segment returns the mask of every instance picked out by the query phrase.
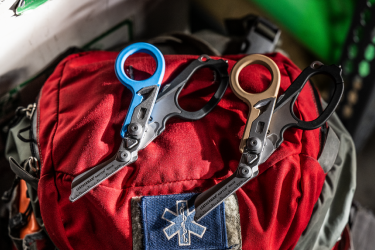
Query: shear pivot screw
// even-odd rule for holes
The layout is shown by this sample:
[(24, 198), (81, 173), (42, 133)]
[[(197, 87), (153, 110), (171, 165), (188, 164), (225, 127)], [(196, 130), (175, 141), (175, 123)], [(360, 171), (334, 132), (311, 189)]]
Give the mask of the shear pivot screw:
[(244, 164), (240, 164), (239, 167), (239, 175), (242, 177), (246, 178), (250, 178), (252, 175), (253, 174), (251, 168), (248, 166)]
[(142, 133), (142, 126), (138, 123), (130, 123), (128, 127), (128, 131), (131, 135), (136, 136), (140, 136)]
[(251, 137), (247, 140), (246, 144), (250, 152), (256, 153), (260, 153), (261, 147), (261, 143), (260, 139), (259, 139), (255, 137)]
[(122, 162), (126, 162), (130, 161), (130, 152), (125, 150), (126, 151), (119, 151), (117, 154), (117, 159)]

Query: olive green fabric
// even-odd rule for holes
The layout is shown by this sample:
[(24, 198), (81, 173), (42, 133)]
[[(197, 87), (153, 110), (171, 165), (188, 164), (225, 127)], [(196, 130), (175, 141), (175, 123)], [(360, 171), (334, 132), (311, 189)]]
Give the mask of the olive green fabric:
[[(337, 158), (331, 169), (327, 174), (319, 199), (315, 205), (309, 224), (300, 238), (295, 249), (312, 249), (317, 250), (332, 249), (335, 244), (341, 235), (348, 221), (351, 206), (356, 185), (356, 154), (354, 144), (352, 138), (344, 127), (336, 114), (333, 114), (327, 123), (336, 134), (340, 140), (340, 146)], [(327, 106), (324, 102), (322, 106)]]
[[(17, 125), (13, 127), (9, 130), (8, 137), (6, 143), (5, 154), (6, 158), (12, 157), (19, 163), (23, 162), (23, 161), (28, 159), (32, 155), (29, 142), (24, 142), (17, 137), (19, 130), (23, 129), (30, 126), (31, 122), (28, 117), (24, 116)], [(39, 225), (44, 226), (41, 216), (39, 206), (39, 202), (37, 194), (37, 190), (31, 187), (31, 185), (27, 184), (28, 191), (28, 195), (30, 199), (32, 205), (33, 211), (35, 215)], [(29, 130), (28, 130), (21, 134), (25, 139), (29, 139)]]
[[(30, 126), (30, 119), (25, 116), (21, 120), (18, 124), (10, 129), (8, 135), (5, 147), (5, 156), (8, 160), (10, 158), (8, 157), (13, 157), (16, 161), (20, 163), (25, 160), (29, 158), (32, 154), (31, 155), (30, 143), (26, 143), (20, 140), (17, 136), (19, 130), (23, 129), (29, 126)], [(23, 133), (20, 134), (26, 139), (29, 139), (29, 132), (28, 130)]]

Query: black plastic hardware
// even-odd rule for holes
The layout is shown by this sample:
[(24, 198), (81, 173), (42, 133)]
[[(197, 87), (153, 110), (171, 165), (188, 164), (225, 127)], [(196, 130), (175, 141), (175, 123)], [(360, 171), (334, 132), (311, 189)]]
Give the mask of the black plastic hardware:
[(28, 221), (26, 215), (22, 213), (19, 213), (14, 216), (15, 217), (10, 218), (9, 223), (9, 228), (12, 230), (20, 229), (26, 225)]
[(261, 17), (253, 15), (248, 15), (240, 19), (225, 19), (225, 25), (229, 35), (233, 37), (229, 45), (224, 54), (237, 54), (242, 53), (246, 54), (261, 53), (266, 53), (273, 52), (279, 39), (281, 33), (280, 29), (269, 21)]

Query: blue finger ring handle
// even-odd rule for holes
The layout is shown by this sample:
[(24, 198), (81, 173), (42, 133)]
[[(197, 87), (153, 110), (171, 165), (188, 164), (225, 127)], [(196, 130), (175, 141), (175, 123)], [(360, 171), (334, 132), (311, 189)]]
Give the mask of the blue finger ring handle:
[[(150, 44), (146, 43), (140, 42), (131, 45), (122, 50), (118, 56), (115, 63), (115, 70), (117, 78), (119, 79), (121, 83), (131, 90), (133, 96), (124, 122), (121, 131), (121, 135), (123, 139), (127, 131), (128, 126), (131, 121), (132, 116), (135, 108), (141, 103), (143, 98), (142, 95), (137, 94), (139, 90), (145, 87), (156, 85), (159, 87), (163, 79), (165, 71), (165, 63), (164, 58), (161, 52), (154, 46)], [(157, 65), (155, 73), (149, 78), (144, 80), (138, 81), (131, 79), (125, 74), (124, 67), (125, 62), (127, 58), (131, 55), (137, 53), (146, 53), (152, 56), (156, 62)]]

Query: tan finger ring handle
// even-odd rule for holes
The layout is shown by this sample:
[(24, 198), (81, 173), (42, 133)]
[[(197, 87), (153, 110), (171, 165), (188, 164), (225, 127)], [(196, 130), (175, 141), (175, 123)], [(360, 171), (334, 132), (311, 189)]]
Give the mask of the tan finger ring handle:
[[(236, 96), (246, 103), (249, 107), (249, 115), (242, 138), (240, 144), (240, 152), (242, 153), (249, 135), (252, 123), (259, 115), (260, 111), (253, 106), (261, 100), (266, 99), (272, 97), (276, 98), (279, 90), (280, 82), (280, 72), (277, 66), (273, 60), (263, 55), (257, 54), (253, 54), (243, 58), (235, 64), (231, 72), (230, 77), (230, 85), (232, 90)], [(258, 93), (249, 93), (243, 90), (238, 81), (239, 75), (242, 69), (247, 66), (252, 64), (259, 64), (264, 66), (271, 72), (272, 80), (270, 86), (264, 92)]]

